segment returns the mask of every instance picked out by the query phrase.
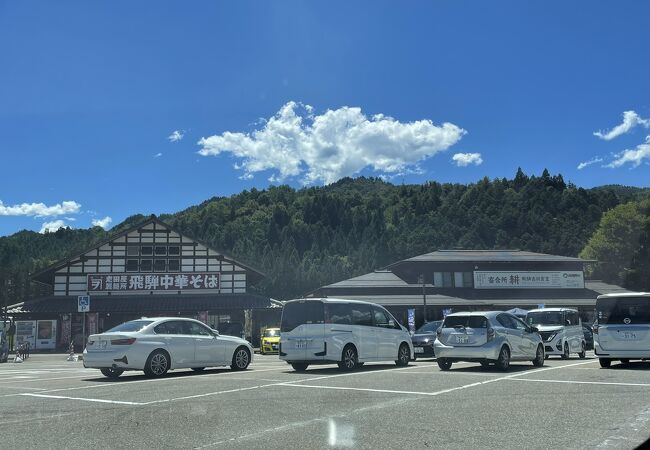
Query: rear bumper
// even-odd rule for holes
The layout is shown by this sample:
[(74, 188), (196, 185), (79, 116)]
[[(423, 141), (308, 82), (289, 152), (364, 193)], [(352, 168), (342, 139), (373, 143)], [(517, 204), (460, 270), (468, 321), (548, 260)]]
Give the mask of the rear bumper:
[(601, 347), (598, 342), (594, 342), (594, 351), (596, 356), (601, 358), (618, 359), (650, 359), (650, 349), (644, 350), (606, 350)]
[[(431, 358), (435, 357), (435, 353), (434, 349), (432, 345), (415, 345), (413, 346), (414, 356), (416, 358)], [(423, 349), (419, 351), (418, 350), (418, 349)]]
[(501, 348), (502, 342), (495, 340), (491, 341), (484, 345), (475, 347), (452, 346), (443, 344), (436, 340), (434, 347), (435, 354), (438, 359), (442, 358), (459, 361), (463, 360), (470, 361), (493, 360), (497, 360)]
[(84, 349), (83, 356), (83, 366), (86, 368), (95, 368), (99, 369), (112, 367), (127, 370), (143, 370), (144, 366), (144, 361), (142, 361), (136, 356), (132, 352), (124, 351), (98, 352), (89, 352)]

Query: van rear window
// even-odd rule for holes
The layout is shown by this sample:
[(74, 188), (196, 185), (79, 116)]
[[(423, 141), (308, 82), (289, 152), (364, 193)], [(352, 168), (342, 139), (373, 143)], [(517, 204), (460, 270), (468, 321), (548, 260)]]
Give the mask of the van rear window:
[(307, 324), (320, 324), (324, 323), (324, 306), (321, 301), (313, 300), (307, 300), (305, 301), (301, 301), (289, 302), (284, 305), (281, 322), (281, 332), (289, 332), (291, 331), (300, 325)]
[(487, 328), (487, 319), (482, 316), (447, 316), (444, 321), (443, 328), (452, 328), (462, 326), (468, 328)]
[(640, 297), (625, 297), (621, 298), (605, 298), (597, 300), (596, 308), (597, 312), (597, 320), (599, 324), (650, 324), (650, 298)]

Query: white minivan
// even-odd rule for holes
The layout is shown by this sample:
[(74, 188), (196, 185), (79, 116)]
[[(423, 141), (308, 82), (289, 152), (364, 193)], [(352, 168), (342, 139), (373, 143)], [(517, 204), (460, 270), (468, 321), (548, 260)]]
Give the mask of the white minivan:
[(341, 370), (351, 371), (366, 362), (379, 361), (394, 361), (399, 366), (406, 366), (413, 357), (413, 348), (408, 330), (404, 327), (382, 306), (366, 302), (342, 299), (321, 298), (317, 299), (299, 299), (286, 302), (282, 312), (279, 356), (297, 371), (304, 371), (311, 364), (320, 364), (337, 363)]
[(650, 359), (650, 293), (631, 293), (608, 294), (599, 296), (596, 302), (596, 320), (593, 327), (594, 343), (594, 351), (599, 360), (601, 367), (606, 368), (610, 367), (612, 360), (620, 360), (624, 365), (635, 359)]
[(530, 310), (527, 314), (526, 322), (529, 326), (533, 326), (537, 328), (544, 344), (545, 356), (558, 355), (563, 359), (568, 359), (571, 353), (577, 353), (581, 359), (586, 357), (586, 343), (583, 330), (582, 323), (577, 310), (568, 308), (546, 308)]

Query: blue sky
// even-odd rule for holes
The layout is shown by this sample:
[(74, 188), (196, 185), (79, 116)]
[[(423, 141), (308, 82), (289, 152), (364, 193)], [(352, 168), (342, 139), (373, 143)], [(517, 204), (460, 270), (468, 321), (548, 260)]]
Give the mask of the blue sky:
[[(174, 212), (209, 198), (280, 183), (320, 185), (350, 174), (383, 176), (397, 183), (420, 183), (428, 180), (470, 182), (486, 177), (512, 177), (520, 165), (526, 173), (540, 174), (544, 167), (583, 187), (614, 183), (648, 187), (650, 168), (650, 111), (649, 4), (645, 2), (467, 2), (463, 1), (393, 2), (194, 1), (190, 2), (12, 2), (0, 1), (0, 236), (25, 228), (40, 231), (45, 223), (83, 228), (109, 216), (114, 226), (129, 215)], [(182, 139), (168, 139), (175, 130)], [(579, 163), (594, 162), (578, 170)]]

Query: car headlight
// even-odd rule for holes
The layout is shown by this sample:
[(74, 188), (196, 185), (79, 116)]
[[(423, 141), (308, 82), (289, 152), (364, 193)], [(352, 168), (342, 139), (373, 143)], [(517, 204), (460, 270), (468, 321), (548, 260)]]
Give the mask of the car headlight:
[(553, 333), (548, 337), (547, 342), (550, 342), (554, 340), (558, 334), (557, 332), (555, 333)]

